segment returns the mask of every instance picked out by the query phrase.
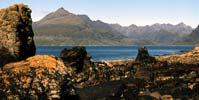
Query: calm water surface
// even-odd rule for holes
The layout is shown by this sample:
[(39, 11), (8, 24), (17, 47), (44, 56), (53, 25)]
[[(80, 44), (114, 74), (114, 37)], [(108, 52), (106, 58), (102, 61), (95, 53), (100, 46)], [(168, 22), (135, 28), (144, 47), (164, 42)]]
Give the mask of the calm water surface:
[[(92, 55), (92, 59), (93, 61), (108, 60), (125, 59), (131, 58), (135, 58), (137, 55), (138, 50), (139, 46), (87, 46), (86, 48), (87, 52), (91, 54)], [(155, 55), (162, 55), (169, 54), (180, 53), (180, 51), (189, 50), (194, 48), (194, 46), (145, 46), (147, 47), (150, 54), (150, 55), (154, 56)], [(45, 54), (50, 55), (59, 56), (60, 53), (62, 49), (67, 48), (71, 48), (71, 46), (37, 46), (37, 54)]]

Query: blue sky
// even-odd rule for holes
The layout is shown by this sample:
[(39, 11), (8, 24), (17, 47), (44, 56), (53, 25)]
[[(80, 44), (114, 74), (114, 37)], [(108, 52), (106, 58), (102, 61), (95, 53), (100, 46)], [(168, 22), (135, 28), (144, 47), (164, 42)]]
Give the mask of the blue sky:
[(32, 17), (34, 21), (36, 21), (40, 19), (46, 15), (47, 14), (56, 10), (61, 7), (63, 7), (70, 12), (77, 14), (85, 14), (89, 16), (92, 20), (98, 20), (98, 19), (108, 23), (116, 23), (120, 24), (124, 26), (127, 26), (131, 24), (135, 24), (141, 26), (146, 25), (150, 25), (156, 23), (166, 23), (177, 24), (181, 22), (183, 22), (188, 25), (192, 26), (194, 29), (199, 23), (199, 0), (0, 0), (0, 8), (4, 8), (16, 3), (23, 3), (29, 5), (29, 6), (32, 10)]

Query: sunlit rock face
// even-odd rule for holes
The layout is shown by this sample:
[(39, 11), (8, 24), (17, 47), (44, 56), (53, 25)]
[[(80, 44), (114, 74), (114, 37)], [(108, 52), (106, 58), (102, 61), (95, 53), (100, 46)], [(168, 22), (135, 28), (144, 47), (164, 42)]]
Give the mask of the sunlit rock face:
[(35, 46), (33, 38), (34, 34), (32, 28), (31, 9), (29, 9), (27, 5), (21, 4), (16, 4), (7, 8), (3, 9), (0, 10), (0, 66), (2, 66), (5, 64), (13, 61), (22, 60), (34, 55), (35, 55)]
[(70, 67), (66, 67), (63, 62), (59, 59), (51, 56), (43, 55), (36, 55), (38, 56), (29, 57), (28, 59), (18, 62), (6, 64), (3, 68), (0, 73), (0, 98), (4, 100), (39, 100), (37, 99), (46, 100), (62, 99), (73, 98), (78, 98), (78, 95), (76, 95), (76, 92), (71, 83), (71, 76), (73, 72), (73, 71)]

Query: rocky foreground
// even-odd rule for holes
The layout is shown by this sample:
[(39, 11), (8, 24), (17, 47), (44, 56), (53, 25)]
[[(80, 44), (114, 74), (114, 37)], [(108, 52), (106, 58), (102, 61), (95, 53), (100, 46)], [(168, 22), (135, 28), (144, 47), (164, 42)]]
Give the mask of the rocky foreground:
[(33, 38), (33, 32), (31, 28), (31, 21), (30, 10), (26, 5), (18, 4), (5, 9), (0, 10), (0, 37), (0, 61), (0, 98), (3, 100), (35, 100), (39, 99), (44, 100), (63, 100), (67, 99), (76, 100), (139, 100), (195, 100), (199, 99), (199, 47), (197, 47), (192, 50), (177, 54), (165, 56), (151, 57), (148, 52), (146, 47), (142, 47), (140, 48), (136, 59), (111, 61), (93, 62), (91, 60), (92, 56), (86, 52), (85, 47), (81, 47), (67, 48), (61, 51), (60, 56), (56, 57), (45, 55), (35, 55), (35, 48)]
[[(90, 99), (97, 99), (95, 98), (104, 99), (109, 99), (113, 100), (117, 99), (132, 100), (160, 100), (158, 99), (165, 100), (189, 100), (187, 99), (195, 100), (199, 99), (199, 76), (198, 69), (199, 71), (198, 59), (197, 55), (199, 54), (198, 46), (195, 49), (179, 54), (164, 56), (153, 57), (149, 56), (146, 48), (140, 48), (137, 58), (134, 60), (129, 60), (116, 62), (114, 61), (100, 63), (96, 64), (103, 68), (110, 67), (105, 71), (112, 74), (108, 74), (105, 79), (109, 79), (105, 83), (87, 87), (82, 89), (79, 89), (80, 97), (85, 100)], [(89, 93), (92, 94), (92, 97), (88, 96)]]

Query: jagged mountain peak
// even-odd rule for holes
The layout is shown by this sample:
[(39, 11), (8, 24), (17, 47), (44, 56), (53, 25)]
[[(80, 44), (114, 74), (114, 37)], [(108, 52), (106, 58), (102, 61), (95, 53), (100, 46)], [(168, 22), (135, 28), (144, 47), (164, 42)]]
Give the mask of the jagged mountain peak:
[(61, 7), (56, 10), (58, 11), (65, 11), (64, 7)]
[(82, 23), (81, 18), (79, 16), (69, 12), (69, 11), (66, 10), (62, 7), (59, 8), (55, 11), (49, 14), (43, 18), (39, 21), (38, 20), (37, 24), (42, 25), (43, 25), (50, 24), (48, 25), (57, 24), (65, 24), (67, 23), (80, 24)]
[(139, 27), (137, 25), (133, 24), (132, 24), (128, 27)]
[(176, 24), (179, 26), (188, 26), (182, 22), (178, 23), (180, 24)]
[(62, 7), (58, 8), (54, 13), (54, 14), (63, 15), (72, 14), (70, 12), (66, 10)]
[(66, 10), (62, 7), (61, 7), (59, 8), (54, 12), (53, 12), (46, 16), (46, 17), (51, 18), (57, 18), (66, 16), (75, 15)]

